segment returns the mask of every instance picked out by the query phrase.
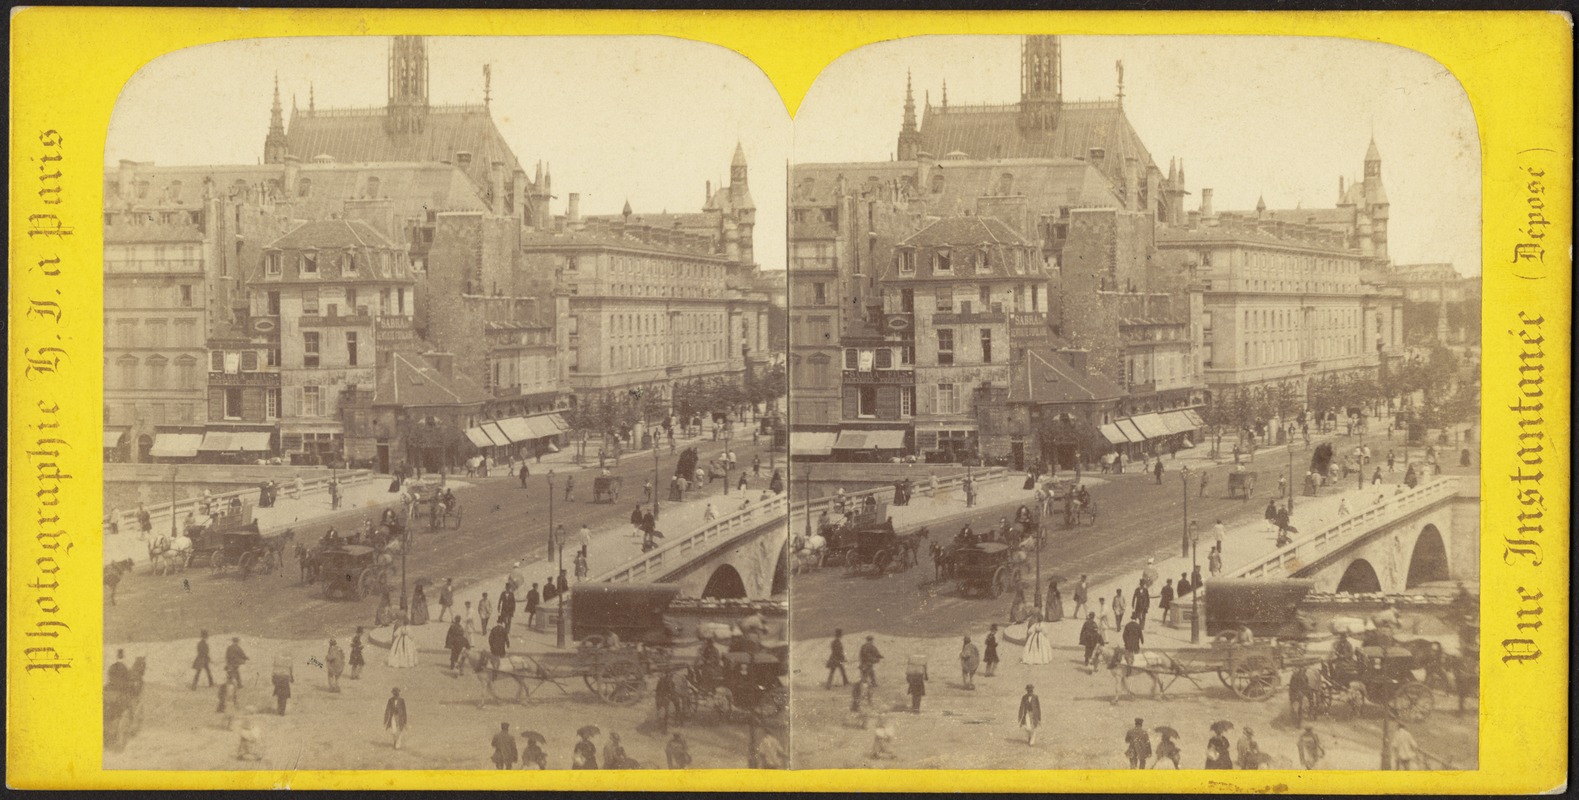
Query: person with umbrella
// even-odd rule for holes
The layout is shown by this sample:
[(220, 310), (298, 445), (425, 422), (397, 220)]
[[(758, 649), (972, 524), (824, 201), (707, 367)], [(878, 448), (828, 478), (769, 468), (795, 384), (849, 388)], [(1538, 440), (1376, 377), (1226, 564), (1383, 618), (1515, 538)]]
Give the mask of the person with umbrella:
[(492, 745), (493, 749), (492, 760), (498, 770), (512, 770), (518, 758), (518, 752), (514, 737), (509, 731), (509, 722), (501, 722), (499, 731), (492, 737)]
[(1168, 726), (1160, 726), (1153, 729), (1159, 736), (1161, 740), (1156, 749), (1155, 759), (1152, 765), (1153, 769), (1164, 759), (1170, 760), (1176, 770), (1181, 768), (1181, 762), (1182, 754), (1175, 740), (1179, 738), (1178, 731)]
[(1325, 754), (1324, 745), (1312, 726), (1306, 724), (1297, 742), (1297, 746), (1301, 762), (1304, 768), (1308, 770), (1316, 768), (1320, 760)]
[(1126, 753), (1132, 769), (1146, 769), (1146, 760), (1152, 756), (1152, 746), (1142, 718), (1135, 718), (1133, 727), (1125, 733)]
[(683, 769), (688, 767), (692, 761), (687, 742), (680, 733), (676, 732), (665, 746), (668, 769)]
[(526, 743), (521, 759), (523, 769), (535, 764), (538, 770), (546, 770), (546, 754), (540, 745), (546, 743), (546, 738), (538, 732), (529, 730), (521, 732), (521, 736)]
[(572, 769), (598, 769), (597, 752), (596, 745), (590, 740), (601, 733), (600, 729), (595, 724), (581, 727), (577, 732), (578, 740), (573, 749)]
[(1205, 769), (1233, 769), (1230, 743), (1225, 733), (1234, 727), (1232, 723), (1225, 720), (1219, 720), (1210, 726), (1212, 734), (1207, 743)]

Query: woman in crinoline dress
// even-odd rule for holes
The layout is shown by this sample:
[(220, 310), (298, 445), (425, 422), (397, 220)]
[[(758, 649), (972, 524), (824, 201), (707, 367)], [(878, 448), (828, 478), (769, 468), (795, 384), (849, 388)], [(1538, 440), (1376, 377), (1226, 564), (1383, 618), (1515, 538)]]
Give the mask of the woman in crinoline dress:
[(391, 648), (387, 663), (391, 668), (408, 668), (417, 666), (417, 650), (411, 635), (404, 624), (397, 621), (394, 627)]
[(1029, 665), (1041, 665), (1051, 663), (1054, 659), (1054, 652), (1048, 624), (1034, 617), (1029, 623), (1027, 629), (1027, 638), (1022, 653), (1022, 663)]

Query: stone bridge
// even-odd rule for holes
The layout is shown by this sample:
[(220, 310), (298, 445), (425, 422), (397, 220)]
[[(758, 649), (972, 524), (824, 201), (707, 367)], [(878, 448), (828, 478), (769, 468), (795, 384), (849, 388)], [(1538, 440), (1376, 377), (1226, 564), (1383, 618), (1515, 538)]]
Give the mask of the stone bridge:
[(595, 579), (602, 582), (669, 583), (681, 585), (681, 596), (726, 599), (738, 598), (765, 599), (783, 595), (788, 592), (788, 501), (783, 494), (719, 518)]
[(1480, 489), (1474, 478), (1440, 478), (1361, 510), (1324, 529), (1303, 536), (1266, 557), (1226, 574), (1228, 578), (1302, 578), (1315, 580), (1317, 592), (1400, 593), (1429, 584), (1462, 581), (1472, 585), (1478, 582)]

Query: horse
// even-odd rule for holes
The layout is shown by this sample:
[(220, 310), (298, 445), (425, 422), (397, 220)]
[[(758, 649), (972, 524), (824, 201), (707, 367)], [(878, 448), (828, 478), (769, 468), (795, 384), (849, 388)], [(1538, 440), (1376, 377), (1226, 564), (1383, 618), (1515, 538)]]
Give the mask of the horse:
[(310, 584), (317, 581), (319, 570), (317, 554), (302, 543), (296, 543), (294, 547), (294, 553), (299, 563), (300, 577), (303, 584)]
[(116, 605), (116, 591), (119, 583), (124, 575), (133, 572), (135, 562), (131, 559), (123, 559), (106, 565), (104, 569), (104, 584), (108, 591), (110, 602), (112, 606)]

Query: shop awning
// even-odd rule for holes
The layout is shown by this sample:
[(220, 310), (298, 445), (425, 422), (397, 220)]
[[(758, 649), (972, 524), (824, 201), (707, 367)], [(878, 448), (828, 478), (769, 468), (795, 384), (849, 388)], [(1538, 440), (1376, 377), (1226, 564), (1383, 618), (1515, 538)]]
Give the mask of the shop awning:
[(197, 433), (161, 433), (156, 435), (155, 439), (149, 453), (153, 457), (182, 458), (196, 456), (204, 440), (204, 435)]
[(553, 424), (543, 416), (530, 416), (522, 419), (530, 432), (530, 438), (534, 439), (557, 436), (559, 432)]
[(1182, 412), (1197, 429), (1202, 429), (1206, 427), (1204, 422), (1196, 410), (1192, 409), (1187, 409)]
[(1186, 416), (1182, 411), (1170, 411), (1162, 413), (1161, 417), (1172, 433), (1178, 434), (1191, 432), (1196, 429)]
[(561, 414), (557, 413), (553, 413), (544, 416), (556, 427), (558, 433), (567, 433), (571, 431), (571, 427)]
[(495, 445), (490, 438), (480, 427), (466, 429), (465, 434), (469, 441), (476, 447), (481, 448), (491, 447)]
[(511, 439), (503, 431), (497, 422), (489, 421), (480, 426), (485, 434), (491, 439), (496, 446), (506, 446), (511, 444)]
[(534, 438), (531, 429), (522, 417), (513, 417), (497, 421), (497, 425), (511, 442), (525, 442)]
[(1138, 443), (1145, 441), (1146, 438), (1135, 425), (1131, 419), (1127, 418), (1119, 420), (1115, 423), (1131, 442)]
[(791, 455), (827, 455), (831, 453), (839, 436), (836, 432), (817, 431), (801, 432), (797, 431), (790, 434), (790, 449)]
[(1145, 414), (1130, 418), (1139, 429), (1148, 439), (1165, 437), (1171, 434), (1171, 431), (1158, 414)]
[(1113, 444), (1118, 445), (1128, 443), (1130, 441), (1117, 424), (1107, 424), (1100, 426), (1100, 431), (1106, 440)]
[(104, 448), (108, 449), (118, 447), (121, 439), (126, 433), (127, 429), (122, 428), (120, 429), (108, 429), (104, 431)]
[(898, 450), (904, 447), (905, 430), (865, 430), (845, 429), (840, 432), (832, 449), (845, 450)]
[(232, 444), (241, 452), (270, 452), (271, 433), (266, 431), (244, 431), (233, 434)]

